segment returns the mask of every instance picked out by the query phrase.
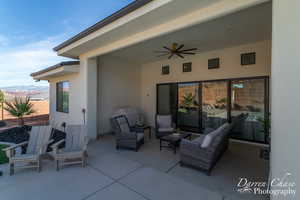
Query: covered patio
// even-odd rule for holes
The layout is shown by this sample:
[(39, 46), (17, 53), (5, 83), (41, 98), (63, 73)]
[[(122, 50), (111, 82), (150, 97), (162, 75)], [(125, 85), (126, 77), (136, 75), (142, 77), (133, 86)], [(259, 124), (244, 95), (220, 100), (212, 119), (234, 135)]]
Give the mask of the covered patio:
[[(195, 132), (200, 132), (211, 125), (202, 118), (204, 114), (209, 115), (212, 106), (215, 111), (210, 115), (221, 120), (210, 128), (216, 128), (226, 121), (243, 112), (249, 113), (251, 118), (257, 112), (256, 118), (261, 117), (268, 117), (269, 109), (268, 83), (271, 73), (271, 8), (272, 4), (269, 2), (227, 15), (220, 18), (186, 28), (101, 55), (88, 59), (86, 63), (80, 63), (87, 66), (88, 86), (88, 106), (93, 109), (91, 113), (87, 108), (87, 118), (93, 119), (89, 122), (96, 135), (110, 134), (111, 130), (110, 119), (118, 108), (130, 106), (137, 108), (143, 113), (145, 122), (153, 127), (155, 126), (155, 114), (168, 114), (172, 113), (174, 122), (181, 128), (185, 126), (193, 126)], [(187, 93), (193, 94), (200, 110), (195, 116), (189, 115), (185, 122), (179, 122), (181, 101)], [(157, 53), (171, 47), (175, 43), (183, 49), (195, 49), (195, 55), (180, 55), (185, 57), (183, 58), (175, 54), (171, 57)], [(257, 131), (261, 127), (257, 127), (253, 136), (244, 139), (262, 143), (266, 143), (264, 136)], [(255, 55), (254, 63), (246, 65), (242, 64), (241, 56), (248, 53)], [(210, 59), (218, 59), (218, 67), (211, 69), (207, 66)], [(183, 64), (191, 64), (191, 72), (183, 72)], [(168, 74), (163, 74), (163, 67), (168, 67)], [(258, 125), (249, 123), (248, 129)], [(172, 90), (173, 86), (178, 89)], [(244, 133), (249, 135), (253, 133)]]
[[(269, 79), (271, 75), (272, 9), (272, 2), (235, 3), (227, 7), (219, 1), (201, 3), (194, 1), (187, 5), (177, 0), (141, 16), (138, 20), (134, 20), (109, 30), (105, 29), (74, 42), (63, 44), (55, 49), (59, 55), (80, 59), (80, 63), (75, 65), (77, 70), (62, 76), (49, 76), (51, 102), (50, 120), (62, 121), (68, 124), (87, 124), (89, 137), (96, 140), (89, 145), (89, 168), (83, 169), (70, 167), (56, 174), (50, 166), (40, 175), (32, 173), (31, 176), (47, 176), (42, 174), (50, 174), (69, 187), (58, 192), (53, 189), (53, 193), (64, 195), (68, 198), (81, 199), (95, 199), (103, 197), (107, 199), (116, 199), (120, 196), (124, 199), (260, 199), (268, 197), (251, 194), (242, 194), (237, 191), (237, 184), (241, 177), (254, 181), (267, 181), (269, 176), (269, 162), (260, 158), (260, 150), (262, 146), (268, 146), (268, 138), (266, 126), (260, 124), (257, 118), (269, 119)], [(210, 176), (196, 170), (179, 166), (179, 155), (167, 150), (159, 151), (159, 141), (153, 137), (145, 142), (138, 152), (116, 149), (115, 138), (112, 134), (111, 119), (116, 111), (123, 107), (135, 107), (142, 113), (145, 123), (155, 129), (155, 114), (171, 114), (178, 128), (194, 132), (196, 137), (203, 133), (206, 128), (217, 128), (226, 122), (230, 121), (245, 111), (248, 119), (240, 130), (243, 134), (237, 132), (234, 140), (230, 140), (229, 148), (217, 163)], [(57, 111), (56, 91), (58, 83), (66, 83), (69, 94), (69, 106), (66, 112)], [(175, 42), (184, 49), (195, 49), (195, 55), (173, 56), (166, 55), (160, 56), (156, 52), (172, 47)], [(185, 97), (179, 93), (189, 92), (190, 88), (196, 98), (189, 110), (191, 114), (182, 121), (180, 117), (186, 108), (181, 106), (181, 102)], [(13, 186), (2, 194), (13, 198)], [(210, 68), (210, 59), (218, 59), (218, 65)], [(54, 178), (47, 179), (50, 188), (55, 187)], [(245, 64), (241, 57), (246, 54), (252, 56)], [(184, 64), (189, 64), (190, 68), (187, 72), (183, 68)], [(168, 86), (166, 90), (160, 90), (159, 85)], [(172, 93), (171, 86), (175, 86), (176, 93)], [(163, 67), (168, 67), (168, 73), (163, 72)], [(171, 14), (165, 18), (159, 18), (167, 13)], [(77, 196), (70, 191), (76, 190)], [(30, 189), (37, 183), (31, 183)], [(16, 175), (11, 181), (18, 179)], [(39, 79), (44, 79), (43, 74)]]
[(0, 184), (0, 196), (6, 200), (29, 199), (34, 200), (47, 199), (69, 199), (80, 200), (109, 199), (140, 200), (144, 199), (151, 200), (165, 199), (163, 200), (200, 199), (218, 200), (257, 199), (268, 199), (268, 197), (259, 195), (237, 193), (237, 184), (240, 177), (247, 177), (252, 180), (259, 180), (263, 181), (267, 180), (268, 162), (258, 158), (259, 151), (257, 147), (243, 144), (231, 143), (229, 149), (224, 155), (213, 171), (212, 176), (208, 176), (196, 170), (184, 167), (180, 167), (178, 154), (173, 154), (173, 151), (165, 150), (160, 151), (158, 141), (154, 139), (146, 141), (145, 145), (137, 152), (122, 150), (116, 151), (113, 136), (104, 136), (101, 140), (92, 142), (88, 149), (89, 157), (88, 168), (82, 168), (76, 165), (64, 167), (61, 171), (56, 172), (54, 162), (48, 160), (44, 160), (44, 168), (42, 172), (38, 173), (34, 170), (26, 169), (16, 171), (16, 175), (12, 176), (8, 176), (8, 166), (4, 165), (0, 166), (1, 170), (4, 170), (4, 175), (1, 179)]

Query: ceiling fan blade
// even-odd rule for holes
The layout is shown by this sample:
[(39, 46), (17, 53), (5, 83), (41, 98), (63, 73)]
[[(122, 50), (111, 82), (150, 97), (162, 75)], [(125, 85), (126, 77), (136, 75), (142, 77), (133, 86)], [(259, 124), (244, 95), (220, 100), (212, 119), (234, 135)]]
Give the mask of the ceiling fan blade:
[(185, 58), (183, 56), (178, 53), (175, 54), (181, 58)]
[(156, 53), (169, 53), (169, 51), (153, 51)]
[(163, 48), (168, 50), (169, 51), (173, 52), (173, 50), (165, 46)]
[(196, 48), (190, 48), (192, 49), (187, 49), (181, 50), (181, 52), (192, 51), (194, 51), (198, 49)]
[(197, 53), (189, 52), (182, 52), (181, 54), (191, 55), (195, 55)]
[(174, 54), (172, 52), (171, 55), (167, 58), (170, 59), (172, 58)]
[(164, 53), (166, 54), (157, 55), (157, 57), (161, 57), (169, 55), (171, 53)]
[(178, 51), (184, 47), (184, 44), (183, 44), (179, 46), (175, 51)]

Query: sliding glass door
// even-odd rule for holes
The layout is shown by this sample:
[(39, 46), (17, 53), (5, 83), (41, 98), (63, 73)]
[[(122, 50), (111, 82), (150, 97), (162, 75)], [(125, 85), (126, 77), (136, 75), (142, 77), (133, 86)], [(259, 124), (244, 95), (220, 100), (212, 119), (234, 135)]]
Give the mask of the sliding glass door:
[(178, 113), (177, 124), (179, 128), (181, 128), (192, 131), (199, 132), (201, 128), (199, 123), (200, 119), (200, 84), (201, 83), (198, 82), (194, 83), (179, 83), (178, 86)]
[(209, 128), (211, 128), (215, 129), (223, 124), (227, 121), (228, 117), (227, 105), (228, 103), (228, 81), (212, 81), (210, 82), (203, 82), (202, 85), (202, 129)]
[(173, 83), (169, 84), (161, 84), (157, 85), (157, 114), (166, 115), (172, 114), (173, 123), (177, 121), (177, 94), (178, 90), (177, 87), (178, 87), (176, 83)]
[(227, 122), (238, 121), (230, 137), (242, 140), (266, 143), (268, 136), (267, 126), (268, 118), (268, 77), (255, 77), (253, 78), (248, 78), (206, 81), (160, 84), (157, 85), (157, 114), (171, 114), (174, 121), (180, 129), (189, 131), (202, 133), (204, 129), (209, 128), (215, 129)]
[(267, 136), (265, 132), (264, 122), (266, 115), (266, 79), (245, 79), (243, 80), (235, 80), (231, 81), (231, 116), (232, 120), (233, 120), (242, 114), (245, 116), (241, 119), (237, 125), (234, 130), (232, 137), (245, 140), (260, 142), (265, 142)]

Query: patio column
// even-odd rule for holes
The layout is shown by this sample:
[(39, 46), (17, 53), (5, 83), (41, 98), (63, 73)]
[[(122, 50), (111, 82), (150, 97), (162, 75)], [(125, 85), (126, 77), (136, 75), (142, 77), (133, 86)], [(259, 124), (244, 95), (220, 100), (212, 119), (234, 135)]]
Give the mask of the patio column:
[[(279, 195), (273, 195), (271, 199), (300, 199), (300, 172), (299, 174), (300, 165), (299, 156), (300, 150), (299, 146), (300, 142), (300, 119), (300, 95), (299, 91), (300, 81), (299, 77), (300, 73), (299, 55), (300, 39), (300, 11), (299, 13), (300, 4), (300, 0), (273, 0), (273, 14), (272, 57), (272, 65), (271, 96), (272, 106), (271, 113), (272, 117), (271, 144), (271, 172), (272, 178), (281, 178), (285, 176), (285, 181), (292, 182), (296, 182), (296, 187), (291, 187), (291, 189), (297, 189), (296, 196), (290, 195), (285, 196)], [(280, 187), (276, 187), (276, 189), (280, 189)]]
[(83, 89), (82, 94), (78, 94), (79, 96), (83, 96), (82, 100), (83, 102), (83, 109), (85, 109), (85, 122), (88, 128), (88, 135), (90, 139), (96, 139), (97, 135), (97, 59), (95, 58), (86, 58), (80, 60), (80, 64), (82, 80), (82, 87)]

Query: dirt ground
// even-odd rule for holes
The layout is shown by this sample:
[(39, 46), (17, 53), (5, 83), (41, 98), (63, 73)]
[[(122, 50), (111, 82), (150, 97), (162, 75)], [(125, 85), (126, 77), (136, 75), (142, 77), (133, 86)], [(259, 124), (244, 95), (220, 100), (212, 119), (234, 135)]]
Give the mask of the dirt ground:
[[(31, 117), (35, 116), (48, 115), (49, 113), (49, 102), (47, 101), (33, 101), (30, 103), (34, 104), (33, 108), (36, 112), (33, 114), (25, 117)], [(7, 111), (3, 110), (3, 115), (4, 113), (3, 120), (11, 119), (13, 119), (16, 117), (11, 116)], [(2, 120), (2, 108), (0, 108), (0, 120)]]

